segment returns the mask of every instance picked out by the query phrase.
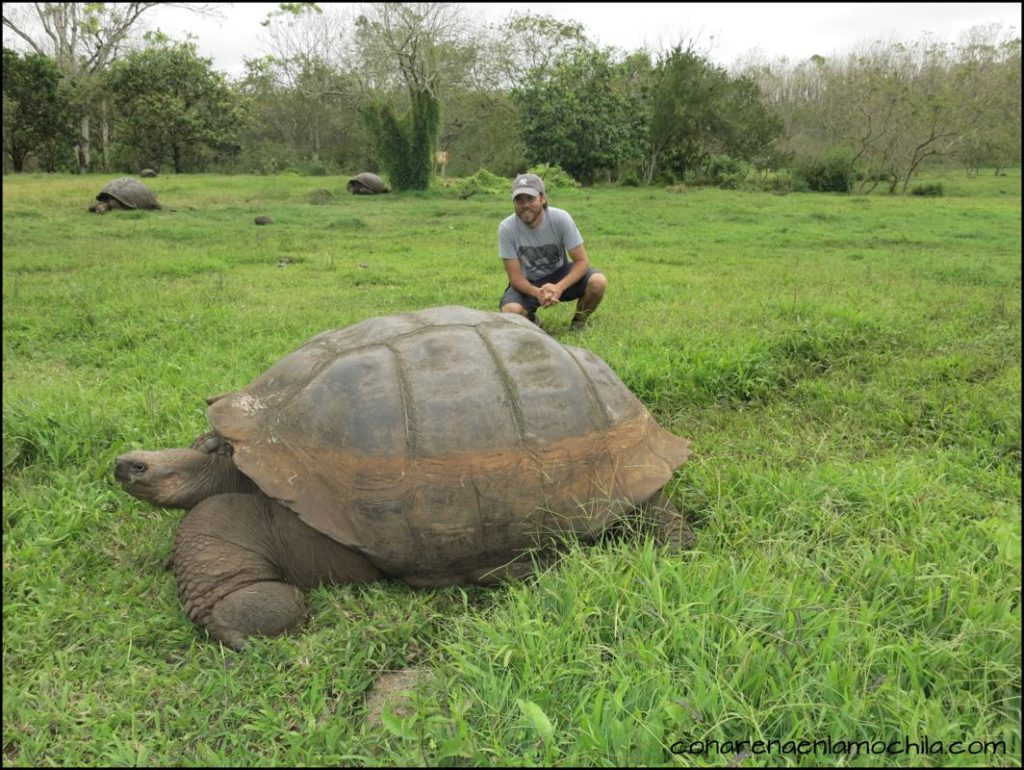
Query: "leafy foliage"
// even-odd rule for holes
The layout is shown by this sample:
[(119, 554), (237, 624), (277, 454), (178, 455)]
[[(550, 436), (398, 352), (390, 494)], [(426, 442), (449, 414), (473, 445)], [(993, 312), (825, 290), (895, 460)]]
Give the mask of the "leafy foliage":
[(746, 78), (734, 78), (693, 51), (677, 47), (659, 61), (653, 75), (654, 84), (651, 96), (652, 109), (648, 130), (650, 152), (646, 175), (648, 182), (655, 176), (659, 159), (664, 168), (679, 177), (698, 171), (714, 153), (749, 161), (767, 155), (782, 130), (782, 123), (766, 109), (761, 100), (757, 84)]
[(635, 106), (626, 87), (623, 69), (613, 63), (610, 51), (591, 48), (580, 48), (566, 53), (556, 60), (550, 70), (533, 70), (527, 76), (524, 84), (513, 92), (513, 99), (519, 110), (519, 119), (528, 154), (532, 162), (556, 163), (585, 184), (593, 183), (600, 171), (615, 168), (624, 161), (635, 156), (641, 135)]
[(112, 66), (107, 79), (107, 87), (118, 109), (118, 129), (132, 165), (159, 167), (170, 165), (176, 173), (203, 170), (211, 159), (228, 157), (238, 151), (237, 133), (242, 121), (242, 116), (222, 76), (211, 69), (212, 62), (197, 55), (194, 43), (173, 43), (154, 37), (151, 46), (143, 51), (130, 53)]
[(529, 168), (527, 172), (535, 174), (543, 179), (546, 191), (572, 189), (579, 186), (579, 183), (569, 174), (558, 165), (550, 164), (537, 164)]
[(52, 59), (40, 54), (20, 54), (5, 47), (3, 53), (3, 147), (5, 158), (15, 172), (23, 171), (29, 155), (36, 156), (45, 170), (54, 171), (62, 148), (72, 141), (74, 134), (71, 125), (70, 106), (64, 86), (64, 78)]
[(811, 158), (805, 159), (797, 166), (797, 173), (806, 184), (807, 189), (814, 192), (841, 192), (846, 193), (851, 190), (854, 181), (853, 172), (854, 160), (850, 151), (840, 148), (835, 148), (826, 152), (819, 158)]

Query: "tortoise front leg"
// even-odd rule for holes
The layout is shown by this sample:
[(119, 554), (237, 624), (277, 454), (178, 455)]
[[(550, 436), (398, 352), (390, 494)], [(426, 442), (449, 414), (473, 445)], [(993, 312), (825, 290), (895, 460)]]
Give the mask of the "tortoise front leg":
[(179, 594), (187, 615), (214, 638), (235, 650), (242, 649), (248, 636), (281, 634), (300, 625), (305, 615), (306, 603), (302, 590), (326, 582), (358, 582), (380, 578), (381, 574), (359, 555), (303, 524), (295, 514), (259, 495), (225, 494), (211, 497), (194, 507), (182, 522), (175, 543), (173, 562)]

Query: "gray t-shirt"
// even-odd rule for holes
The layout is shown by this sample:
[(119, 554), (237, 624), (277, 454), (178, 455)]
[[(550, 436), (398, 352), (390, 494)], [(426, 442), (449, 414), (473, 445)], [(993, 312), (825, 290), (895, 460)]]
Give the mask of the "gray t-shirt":
[(566, 211), (549, 206), (545, 211), (544, 222), (537, 228), (527, 227), (514, 213), (502, 221), (498, 228), (499, 242), (499, 256), (504, 259), (519, 259), (525, 276), (530, 281), (536, 281), (548, 275), (569, 262), (568, 252), (584, 242), (572, 218)]

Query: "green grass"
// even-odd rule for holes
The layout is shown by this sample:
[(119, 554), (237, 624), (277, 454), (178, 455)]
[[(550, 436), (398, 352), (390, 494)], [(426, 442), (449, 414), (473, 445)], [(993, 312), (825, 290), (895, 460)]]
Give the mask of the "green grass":
[[(187, 621), (163, 564), (181, 516), (127, 497), (112, 480), (112, 458), (127, 449), (186, 445), (206, 428), (204, 396), (239, 388), (314, 334), (375, 316), (448, 303), (495, 310), (506, 280), (496, 253), (496, 228), (511, 202), (484, 192), (460, 201), (456, 185), (427, 194), (347, 196), (345, 178), (184, 176), (151, 180), (167, 211), (89, 215), (85, 209), (106, 178), (9, 176), (3, 182), (4, 516), (3, 744), (5, 765), (561, 765), (1020, 766), (1021, 366), (1020, 175), (933, 173), (919, 181), (943, 185), (943, 197), (775, 195), (703, 189), (598, 188), (560, 192), (551, 201), (574, 214), (593, 262), (610, 276), (609, 296), (584, 333), (569, 333), (570, 306), (541, 315), (555, 336), (601, 355), (669, 430), (692, 439), (695, 454), (668, 485), (672, 498), (697, 524), (698, 548), (680, 556), (629, 535), (578, 548), (530, 582), (494, 589), (411, 590), (396, 584), (317, 589), (302, 634), (256, 641), (241, 655), (222, 650)], [(368, 724), (364, 693), (382, 673), (414, 666), (434, 671), (414, 693), (412, 711), (385, 710), (381, 727)], [(856, 754), (846, 744), (928, 739), (932, 754)], [(956, 755), (934, 748), (937, 742), (1003, 742), (1002, 751)], [(798, 754), (796, 741), (828, 741), (833, 745)], [(705, 754), (672, 753), (697, 741), (710, 746)], [(758, 740), (780, 742), (766, 755), (753, 746)]]

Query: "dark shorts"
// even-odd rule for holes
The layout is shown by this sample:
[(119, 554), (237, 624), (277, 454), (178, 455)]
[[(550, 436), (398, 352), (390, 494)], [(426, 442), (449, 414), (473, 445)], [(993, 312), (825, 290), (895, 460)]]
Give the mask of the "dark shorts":
[[(516, 303), (525, 308), (531, 319), (540, 305), (538, 298), (524, 295), (509, 284), (499, 303), (499, 308), (511, 303)], [(569, 301), (581, 298), (585, 291), (591, 276), (602, 271), (590, 268), (579, 281), (569, 287), (562, 293), (560, 301)], [(548, 283), (556, 283), (567, 275), (572, 268), (571, 262), (538, 280), (529, 280), (531, 284), (538, 287)]]

